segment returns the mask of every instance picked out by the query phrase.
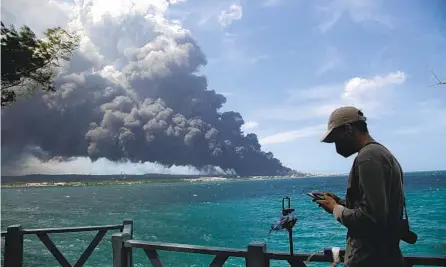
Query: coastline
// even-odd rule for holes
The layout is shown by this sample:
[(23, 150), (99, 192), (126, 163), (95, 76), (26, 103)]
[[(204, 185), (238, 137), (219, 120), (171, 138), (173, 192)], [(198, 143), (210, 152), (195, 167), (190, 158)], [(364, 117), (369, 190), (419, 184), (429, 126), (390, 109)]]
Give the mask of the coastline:
[(157, 179), (150, 179), (150, 178), (138, 180), (127, 180), (123, 179), (115, 180), (106, 180), (84, 181), (74, 181), (60, 182), (62, 181), (54, 182), (50, 181), (40, 182), (8, 182), (2, 183), (1, 188), (18, 188), (41, 187), (81, 187), (88, 186), (121, 185), (128, 185), (152, 183), (197, 183), (220, 182), (247, 181), (270, 180), (295, 179), (299, 179), (319, 177), (326, 177), (326, 175), (308, 175), (304, 176), (264, 176), (242, 177), (235, 178), (219, 177), (210, 177), (188, 178), (179, 178)]
[[(332, 178), (349, 176), (347, 173), (313, 174), (315, 173), (303, 173), (302, 175), (288, 176), (254, 176), (242, 177), (202, 176), (203, 177), (197, 176), (192, 177), (177, 175), (174, 177), (166, 178), (146, 177), (138, 179), (134, 177), (127, 179), (123, 176), (119, 177), (119, 175), (113, 176), (108, 176), (111, 178), (105, 179), (90, 179), (78, 180), (74, 177), (78, 175), (62, 175), (72, 179), (67, 179), (67, 181), (63, 181), (63, 179), (46, 180), (34, 181), (30, 180), (26, 181), (23, 180), (15, 181), (11, 179), (4, 181), (2, 176), (1, 189), (16, 188), (43, 187), (74, 187), (114, 185), (128, 185), (152, 183), (203, 183), (224, 182), (245, 181), (268, 180), (297, 179), (333, 177)], [(407, 176), (417, 175), (421, 173), (428, 173), (431, 175), (436, 175), (440, 173), (446, 172), (446, 170), (437, 170), (433, 171), (416, 171), (406, 172)], [(46, 175), (38, 175), (42, 177)]]
[(113, 181), (109, 180), (99, 181), (81, 181), (59, 182), (33, 182), (25, 183), (21, 182), (17, 183), (11, 183), (1, 184), (1, 188), (18, 188), (41, 187), (82, 187), (86, 186), (121, 185), (129, 185), (149, 183), (167, 183), (184, 182), (178, 179), (162, 180), (147, 180), (141, 180), (129, 181), (117, 180)]

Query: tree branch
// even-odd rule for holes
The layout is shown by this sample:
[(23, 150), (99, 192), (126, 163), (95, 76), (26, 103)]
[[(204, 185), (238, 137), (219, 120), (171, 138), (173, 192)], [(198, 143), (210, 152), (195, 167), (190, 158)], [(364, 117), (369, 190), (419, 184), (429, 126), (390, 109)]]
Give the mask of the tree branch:
[(440, 80), (436, 74), (435, 74), (433, 70), (432, 73), (434, 76), (438, 81), (439, 82), (435, 85), (446, 85), (446, 81), (444, 81)]
[(17, 86), (24, 82), (25, 81), (21, 78), (20, 80), (11, 84), (7, 85), (2, 85), (1, 87), (1, 91), (6, 90), (12, 87)]

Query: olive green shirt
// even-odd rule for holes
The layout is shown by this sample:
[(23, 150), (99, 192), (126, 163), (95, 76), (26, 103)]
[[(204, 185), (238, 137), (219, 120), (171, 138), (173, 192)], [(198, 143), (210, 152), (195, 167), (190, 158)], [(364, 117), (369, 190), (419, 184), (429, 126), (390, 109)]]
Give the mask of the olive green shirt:
[(403, 217), (403, 206), (402, 171), (398, 162), (391, 152), (381, 145), (373, 141), (362, 148), (355, 159), (349, 177), (345, 205), (338, 220), (348, 229), (345, 259), (345, 267), (368, 266), (403, 266), (403, 259), (399, 245), (399, 238), (393, 238), (385, 228)]

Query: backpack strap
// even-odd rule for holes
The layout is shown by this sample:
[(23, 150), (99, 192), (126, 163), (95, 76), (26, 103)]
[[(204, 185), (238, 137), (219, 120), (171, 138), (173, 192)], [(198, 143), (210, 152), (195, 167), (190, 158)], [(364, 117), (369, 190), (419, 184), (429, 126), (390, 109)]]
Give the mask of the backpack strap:
[(396, 161), (399, 167), (401, 175), (401, 180), (400, 180), (402, 196), (403, 198), (403, 205), (405, 218), (408, 220), (408, 218), (406, 204), (404, 189), (403, 178), (403, 172), (401, 166), (397, 160)]
[[(402, 168), (399, 162), (395, 159), (396, 163), (397, 163), (400, 170), (401, 176), (400, 182), (401, 188), (401, 192), (403, 201), (403, 205), (405, 220), (406, 218), (408, 222), (408, 218), (406, 204), (404, 189), (403, 178), (403, 173)], [(375, 141), (370, 141), (370, 142), (363, 146), (363, 148), (366, 146), (370, 144), (376, 144), (381, 146), (385, 149), (390, 153), (391, 153), (385, 146)]]

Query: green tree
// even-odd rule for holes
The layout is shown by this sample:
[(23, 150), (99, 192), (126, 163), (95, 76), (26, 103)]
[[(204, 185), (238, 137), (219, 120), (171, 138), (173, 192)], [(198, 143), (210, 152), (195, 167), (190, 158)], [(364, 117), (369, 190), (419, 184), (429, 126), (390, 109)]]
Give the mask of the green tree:
[(78, 47), (78, 36), (69, 33), (60, 27), (47, 29), (42, 39), (38, 39), (33, 31), (27, 26), (23, 26), (17, 31), (12, 25), (8, 27), (1, 21), (1, 108), (11, 105), (19, 97), (25, 95), (31, 95), (35, 93), (36, 89), (40, 89), (45, 92), (51, 92), (55, 91), (54, 80), (56, 73), (56, 68), (60, 66), (61, 60), (69, 61), (73, 51)]

